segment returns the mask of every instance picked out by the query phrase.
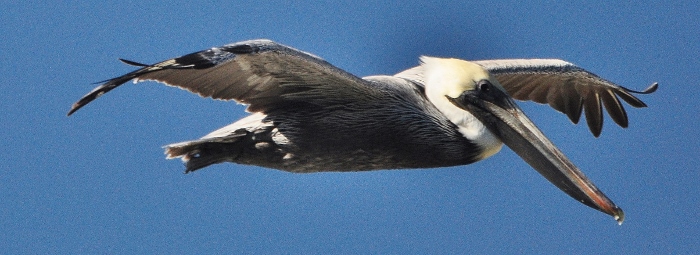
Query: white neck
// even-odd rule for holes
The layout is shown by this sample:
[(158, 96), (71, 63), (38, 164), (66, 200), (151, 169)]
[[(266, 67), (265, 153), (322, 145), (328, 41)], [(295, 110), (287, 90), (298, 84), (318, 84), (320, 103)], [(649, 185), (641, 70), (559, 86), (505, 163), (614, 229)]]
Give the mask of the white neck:
[(481, 159), (487, 158), (501, 150), (502, 143), (485, 125), (469, 112), (457, 107), (446, 99), (445, 96), (435, 95), (426, 87), (426, 95), (431, 102), (453, 123), (458, 127), (458, 131), (466, 138), (484, 149), (481, 155)]
[(431, 102), (453, 123), (458, 127), (458, 131), (465, 137), (482, 148), (481, 159), (491, 156), (500, 150), (502, 146), (502, 142), (480, 121), (469, 112), (457, 107), (445, 97), (448, 96), (455, 98), (464, 91), (466, 86), (459, 86), (459, 83), (476, 82), (470, 77), (468, 78), (461, 75), (455, 75), (455, 69), (441, 65), (435, 65), (434, 59), (423, 59), (425, 67), (425, 90), (427, 99)]

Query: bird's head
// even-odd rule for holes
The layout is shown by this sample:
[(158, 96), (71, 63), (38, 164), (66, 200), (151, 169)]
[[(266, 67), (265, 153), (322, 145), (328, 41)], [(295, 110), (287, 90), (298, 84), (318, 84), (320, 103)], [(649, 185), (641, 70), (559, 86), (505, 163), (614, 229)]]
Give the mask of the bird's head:
[(448, 96), (454, 98), (459, 97), (463, 92), (481, 89), (481, 86), (488, 86), (504, 93), (506, 93), (504, 88), (500, 84), (489, 72), (480, 65), (460, 59), (446, 58), (439, 58), (423, 56), (421, 61), (425, 71), (425, 82), (427, 88), (432, 95), (428, 96)]
[(480, 120), (476, 113), (455, 104), (451, 99), (459, 98), (463, 95), (470, 95), (475, 99), (493, 101), (497, 101), (501, 104), (511, 105), (512, 101), (498, 81), (484, 68), (474, 63), (463, 60), (428, 57), (422, 56), (421, 60), (424, 71), (425, 86), (427, 98), (453, 123), (457, 126), (460, 133), (466, 138), (480, 147), (481, 152), (474, 160), (480, 160), (488, 157), (499, 151), (502, 146), (502, 142), (497, 132), (488, 127), (486, 122)]
[(456, 125), (464, 136), (482, 148), (481, 160), (497, 152), (504, 143), (536, 170), (556, 186), (577, 200), (591, 207), (613, 216), (620, 224), (624, 218), (622, 210), (596, 188), (588, 178), (557, 148), (543, 134), (515, 103), (500, 83), (489, 72), (479, 65), (463, 60), (422, 57), (426, 97), (447, 117)]

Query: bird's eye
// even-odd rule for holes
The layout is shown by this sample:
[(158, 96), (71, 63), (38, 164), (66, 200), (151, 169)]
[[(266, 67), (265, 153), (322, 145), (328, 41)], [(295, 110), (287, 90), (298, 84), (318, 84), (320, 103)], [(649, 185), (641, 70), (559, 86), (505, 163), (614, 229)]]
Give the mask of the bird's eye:
[(491, 83), (487, 80), (481, 80), (478, 84), (478, 88), (480, 92), (485, 93), (489, 93), (491, 89)]

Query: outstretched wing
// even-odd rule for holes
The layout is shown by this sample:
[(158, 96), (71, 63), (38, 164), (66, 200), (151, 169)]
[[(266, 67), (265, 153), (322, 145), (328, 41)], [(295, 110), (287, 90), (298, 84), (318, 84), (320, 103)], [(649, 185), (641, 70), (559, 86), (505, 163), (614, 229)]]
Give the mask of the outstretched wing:
[[(628, 127), (628, 119), (624, 108), (618, 97), (634, 107), (647, 107), (644, 103), (632, 94), (646, 94), (654, 92), (659, 86), (655, 83), (643, 91), (634, 91), (615, 84), (568, 62), (556, 59), (503, 59), (501, 60), (487, 60), (473, 61), (491, 72), (513, 98), (520, 100), (530, 100), (544, 104), (548, 104), (555, 109), (567, 115), (573, 123), (578, 123), (584, 109), (588, 126), (594, 136), (598, 137), (602, 131), (603, 119), (603, 106), (617, 124), (623, 127)], [(401, 77), (423, 83), (423, 74), (422, 65), (403, 71), (395, 76)]]
[(359, 100), (376, 92), (368, 82), (342, 70), (315, 56), (268, 40), (251, 40), (217, 47), (168, 60), (152, 65), (148, 65), (126, 60), (121, 60), (128, 64), (141, 67), (137, 70), (107, 81), (90, 92), (73, 105), (68, 115), (70, 115), (96, 98), (130, 80), (135, 82), (151, 80), (160, 82), (187, 90), (205, 97), (224, 100), (232, 100), (249, 105), (247, 110), (253, 112), (264, 112), (299, 101), (318, 105), (339, 104), (346, 100)]
[(548, 104), (555, 109), (566, 114), (572, 122), (578, 123), (583, 108), (585, 111), (586, 118), (590, 131), (597, 137), (601, 134), (603, 122), (603, 115), (602, 110), (603, 106), (614, 121), (623, 128), (628, 127), (628, 118), (625, 110), (618, 97), (637, 109), (647, 105), (633, 95), (633, 93), (644, 94), (653, 93), (659, 86), (655, 83), (643, 91), (635, 91), (619, 86), (577, 66), (568, 62), (556, 59), (505, 59), (503, 60), (495, 60), (473, 61), (489, 70), (495, 76), (512, 97), (519, 100), (531, 100), (539, 103)]

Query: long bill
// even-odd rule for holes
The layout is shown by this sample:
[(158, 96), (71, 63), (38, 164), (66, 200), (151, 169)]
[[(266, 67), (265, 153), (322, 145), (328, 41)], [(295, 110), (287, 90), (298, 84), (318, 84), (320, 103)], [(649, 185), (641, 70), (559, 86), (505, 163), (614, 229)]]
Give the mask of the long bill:
[(466, 92), (457, 98), (447, 98), (455, 105), (472, 113), (482, 122), (511, 149), (548, 180), (560, 189), (575, 199), (586, 205), (612, 216), (620, 225), (624, 220), (624, 212), (617, 206), (602, 192), (548, 139), (543, 134), (522, 111), (509, 96), (505, 94), (495, 100), (483, 100)]

